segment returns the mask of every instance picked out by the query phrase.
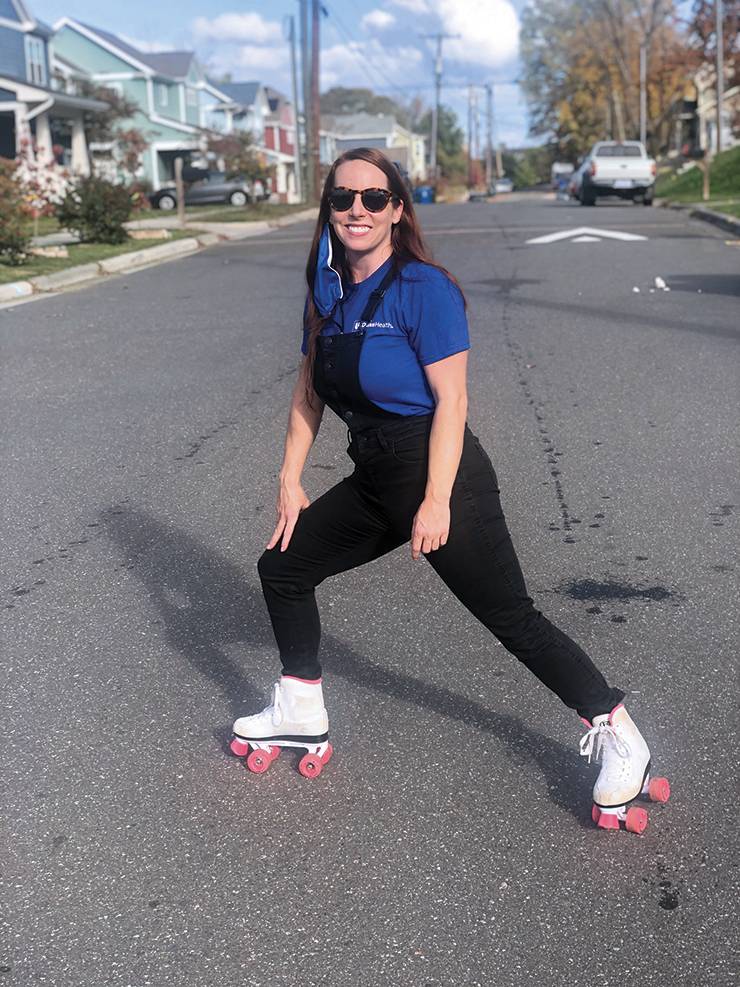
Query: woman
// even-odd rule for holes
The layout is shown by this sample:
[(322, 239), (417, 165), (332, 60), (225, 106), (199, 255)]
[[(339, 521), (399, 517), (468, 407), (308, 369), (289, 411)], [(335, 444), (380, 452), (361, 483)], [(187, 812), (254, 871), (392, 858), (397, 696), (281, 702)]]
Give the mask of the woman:
[[(357, 148), (338, 157), (327, 176), (308, 262), (302, 370), (293, 393), (277, 504), (278, 522), (258, 567), (283, 666), (271, 704), (260, 713), (235, 720), (232, 750), (241, 755), (253, 747), (247, 763), (254, 771), (265, 771), (282, 745), (308, 748), (299, 768), (305, 775), (316, 775), (331, 755), (318, 659), (320, 623), (313, 590), (324, 579), (377, 558), (410, 540), (412, 558), (424, 555), (454, 594), (498, 639), (568, 706), (577, 710), (589, 728), (580, 748), (584, 755), (603, 753), (602, 768), (594, 789), (594, 818), (603, 828), (618, 828), (630, 802), (649, 786), (648, 747), (621, 703), (625, 693), (608, 685), (587, 654), (535, 609), (527, 591), (501, 509), (495, 472), (485, 451), (467, 425), (466, 367), (469, 344), (464, 298), (453, 276), (429, 259), (406, 187), (395, 167), (378, 150)], [(327, 404), (347, 424), (354, 472), (311, 504), (301, 485), (302, 470)], [(644, 809), (631, 809), (630, 828), (645, 827)], [(651, 792), (662, 797), (667, 790), (653, 781)]]

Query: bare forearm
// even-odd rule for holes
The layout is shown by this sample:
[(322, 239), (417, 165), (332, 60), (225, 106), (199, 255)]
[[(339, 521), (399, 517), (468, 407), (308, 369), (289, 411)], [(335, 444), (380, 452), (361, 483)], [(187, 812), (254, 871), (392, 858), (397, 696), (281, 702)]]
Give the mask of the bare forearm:
[(280, 473), (280, 482), (299, 482), (308, 455), (319, 429), (323, 414), (324, 404), (314, 393), (312, 408), (306, 403), (304, 379), (302, 373), (295, 385), (292, 397), (285, 443), (283, 464)]
[(438, 503), (448, 503), (459, 465), (462, 453), (464, 429), (467, 415), (467, 398), (443, 398), (438, 401), (435, 409), (430, 438), (428, 473), (425, 497)]

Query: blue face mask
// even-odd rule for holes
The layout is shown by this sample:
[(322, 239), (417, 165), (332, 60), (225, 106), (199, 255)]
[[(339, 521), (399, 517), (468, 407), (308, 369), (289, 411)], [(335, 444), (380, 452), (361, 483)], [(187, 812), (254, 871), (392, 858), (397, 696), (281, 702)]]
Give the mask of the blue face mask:
[(322, 317), (326, 317), (330, 315), (336, 304), (343, 296), (343, 289), (340, 275), (332, 266), (332, 244), (330, 227), (327, 222), (320, 238), (317, 261), (317, 267), (314, 281), (313, 294), (314, 303)]

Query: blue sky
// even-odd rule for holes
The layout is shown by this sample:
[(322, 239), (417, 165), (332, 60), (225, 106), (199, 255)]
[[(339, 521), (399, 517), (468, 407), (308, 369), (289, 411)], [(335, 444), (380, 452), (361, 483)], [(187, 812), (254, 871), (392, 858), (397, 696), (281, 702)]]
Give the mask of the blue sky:
[[(467, 120), (467, 84), (495, 83), (495, 138), (515, 147), (527, 143), (526, 109), (515, 81), (518, 74), (518, 22), (523, 0), (321, 0), (329, 15), (322, 19), (322, 90), (332, 85), (368, 87), (400, 100), (419, 96), (430, 104), (433, 97), (433, 44), (419, 35), (441, 31), (460, 37), (445, 41), (444, 54), (443, 101), (455, 109), (464, 128)], [(282, 26), (286, 15), (299, 15), (297, 0), (177, 0), (128, 0), (124, 3), (101, 0), (28, 0), (32, 13), (52, 24), (65, 14), (121, 35), (136, 44), (151, 49), (192, 48), (214, 72), (231, 71), (235, 80), (259, 79), (290, 94), (289, 53)]]

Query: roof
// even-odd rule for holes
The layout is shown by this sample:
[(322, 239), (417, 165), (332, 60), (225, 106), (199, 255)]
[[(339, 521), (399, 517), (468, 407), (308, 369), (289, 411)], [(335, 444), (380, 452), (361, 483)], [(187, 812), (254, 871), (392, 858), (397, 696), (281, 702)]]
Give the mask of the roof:
[(371, 114), (364, 112), (330, 115), (321, 114), (321, 127), (338, 135), (373, 137), (386, 137), (398, 126), (395, 116), (388, 114)]
[(79, 21), (80, 25), (124, 53), (152, 68), (157, 73), (173, 78), (181, 78), (187, 75), (196, 53), (190, 51), (143, 52), (119, 36), (89, 24)]
[(62, 106), (86, 110), (99, 111), (107, 109), (109, 104), (101, 100), (77, 96), (30, 82), (25, 79), (0, 72), (0, 84), (6, 82), (20, 84), (29, 89), (37, 91), (53, 98), (53, 105)]
[(231, 82), (215, 83), (214, 81), (213, 85), (235, 102), (243, 106), (248, 107), (254, 104), (260, 87), (260, 83), (255, 81), (237, 83)]
[(166, 51), (168, 52), (140, 53), (139, 57), (157, 71), (174, 78), (184, 78), (189, 72), (195, 53), (190, 51)]

